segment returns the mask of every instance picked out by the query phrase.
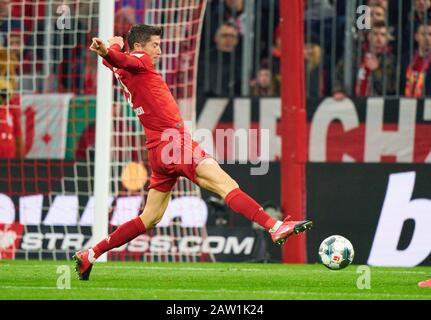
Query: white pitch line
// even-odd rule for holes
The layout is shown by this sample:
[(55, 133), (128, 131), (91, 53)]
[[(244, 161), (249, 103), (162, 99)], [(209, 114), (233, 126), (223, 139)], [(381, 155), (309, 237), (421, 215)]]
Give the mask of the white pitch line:
[[(148, 269), (151, 270), (160, 270), (183, 271), (239, 271), (262, 272), (268, 272), (268, 269), (254, 268), (229, 267), (223, 268), (214, 268), (210, 267), (206, 268), (198, 267), (166, 267), (148, 266), (143, 262), (143, 266), (107, 266), (100, 263), (96, 263), (95, 268), (108, 269), (142, 270)], [(322, 273), (335, 272), (338, 274), (356, 274), (356, 271), (354, 269), (348, 270), (336, 271), (332, 271), (324, 269), (320, 270), (303, 270), (281, 269), (271, 269), (272, 272), (306, 273)], [(385, 270), (376, 270), (371, 268), (371, 273), (382, 273), (405, 274), (431, 274), (431, 272), (419, 271)], [(0, 267), (3, 266), (15, 268), (37, 268), (56, 267), (65, 265), (69, 264), (46, 264), (37, 266), (33, 265), (4, 265), (0, 264)], [(72, 264), (69, 265), (72, 267)], [(353, 268), (356, 266), (352, 266)]]
[[(393, 297), (416, 298), (427, 298), (426, 295), (393, 294), (375, 293), (370, 294), (356, 293), (345, 293), (311, 292), (299, 292), (275, 290), (254, 290), (250, 291), (244, 290), (219, 289), (213, 290), (191, 289), (157, 289), (135, 288), (123, 288), (101, 287), (89, 287), (85, 288), (72, 288), (69, 290), (75, 291), (97, 290), (98, 291), (138, 291), (143, 292), (148, 291), (148, 293), (159, 292), (173, 292), (180, 293), (178, 292), (191, 293), (228, 293), (251, 294), (262, 294), (293, 295), (314, 296), (312, 295), (321, 296), (334, 296), (343, 297), (347, 296), (356, 297), (366, 296), (371, 298), (386, 297), (390, 298)], [(64, 292), (70, 292), (67, 290), (61, 290), (55, 287), (33, 286), (0, 286), (1, 289), (15, 289), (22, 290), (20, 289), (43, 290), (58, 290)], [(431, 293), (429, 297), (431, 300)]]
[[(167, 270), (182, 271), (180, 270), (189, 271), (239, 271), (262, 272), (268, 272), (268, 269), (252, 268), (246, 268), (236, 267), (223, 269), (223, 268), (211, 268), (178, 267), (166, 267), (144, 266), (140, 267), (128, 266), (105, 266), (101, 265), (102, 268), (109, 269), (128, 269), (137, 270), (141, 269), (160, 270)], [(281, 269), (269, 269), (273, 272), (279, 272), (300, 273), (322, 273), (335, 272), (338, 274), (345, 273), (356, 274), (356, 271), (352, 270), (332, 271), (324, 269), (320, 270), (303, 270)], [(385, 273), (408, 274), (428, 274), (427, 272), (421, 271), (398, 271), (394, 270), (390, 271), (380, 270), (375, 270), (371, 269), (371, 272)], [(428, 273), (431, 275), (431, 272)]]

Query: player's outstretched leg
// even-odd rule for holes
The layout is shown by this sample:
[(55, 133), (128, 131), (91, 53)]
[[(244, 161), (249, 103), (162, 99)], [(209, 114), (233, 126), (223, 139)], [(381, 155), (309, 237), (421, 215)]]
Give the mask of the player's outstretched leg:
[(120, 247), (134, 239), (138, 236), (153, 228), (161, 220), (169, 202), (171, 194), (171, 192), (161, 192), (154, 189), (151, 189), (148, 194), (145, 208), (143, 212), (140, 216), (121, 225), (105, 239), (101, 241), (95, 246), (87, 250), (77, 252), (73, 257), (76, 272), (80, 280), (88, 280), (92, 269), (93, 263), (103, 254), (114, 248)]
[(418, 286), (421, 287), (427, 287), (431, 288), (431, 279), (424, 281), (418, 283)]
[(227, 205), (235, 212), (241, 214), (250, 220), (258, 224), (270, 232), (273, 241), (277, 244), (283, 244), (291, 235), (300, 233), (309, 230), (313, 227), (313, 222), (308, 220), (302, 221), (292, 221), (287, 218), (283, 221), (278, 221), (268, 215), (258, 203), (240, 189), (238, 185), (219, 165), (214, 159), (209, 158), (202, 161), (196, 168), (196, 181), (201, 187), (213, 192), (223, 197)]

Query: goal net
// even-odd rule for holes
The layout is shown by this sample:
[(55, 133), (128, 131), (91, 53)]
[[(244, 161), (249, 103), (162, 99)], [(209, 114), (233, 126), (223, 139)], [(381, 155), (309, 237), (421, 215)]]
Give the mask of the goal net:
[[(92, 235), (94, 204), (95, 130), (97, 79), (97, 57), (88, 51), (91, 38), (98, 35), (99, 1), (93, 0), (44, 1), (12, 0), (8, 8), (7, 26), (1, 29), (0, 40), (3, 44), (0, 74), (0, 90), (7, 93), (0, 106), (0, 133), (10, 134), (11, 155), (0, 155), (0, 259), (69, 259), (76, 250), (86, 247)], [(157, 66), (178, 102), (185, 120), (194, 123), (195, 112), (197, 64), (201, 29), (206, 0), (115, 0), (114, 34), (125, 37), (131, 25), (141, 23), (161, 25), (164, 30), (162, 44), (163, 57)], [(167, 212), (158, 227), (128, 244), (109, 253), (108, 260), (167, 261), (212, 261), (206, 229), (207, 208), (200, 196), (199, 188), (186, 179), (180, 179), (176, 186)], [(148, 165), (144, 131), (137, 118), (123, 97), (119, 84), (115, 80), (113, 91), (109, 209), (109, 232), (113, 231), (117, 226), (137, 216), (145, 205), (150, 169)]]

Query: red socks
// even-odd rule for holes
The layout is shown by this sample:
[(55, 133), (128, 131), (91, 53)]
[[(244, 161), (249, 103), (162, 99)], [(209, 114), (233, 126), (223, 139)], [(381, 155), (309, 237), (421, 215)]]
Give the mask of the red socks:
[(141, 234), (145, 233), (146, 229), (141, 219), (138, 217), (121, 225), (112, 233), (105, 239), (100, 242), (92, 248), (95, 254), (94, 257), (96, 259), (101, 255), (106, 252), (114, 248), (120, 247), (122, 245), (132, 240)]
[(250, 220), (257, 223), (265, 229), (270, 230), (274, 226), (277, 221), (266, 213), (260, 205), (250, 197), (238, 188), (232, 191), (225, 197), (225, 201), (228, 206), (235, 212), (241, 214)]
[[(274, 226), (277, 221), (266, 213), (260, 205), (250, 197), (238, 188), (230, 192), (225, 198), (226, 204), (235, 212), (241, 214), (250, 220), (258, 224), (268, 231)], [(132, 240), (146, 231), (146, 228), (141, 219), (138, 217), (121, 225), (112, 233), (106, 238), (93, 247), (94, 257), (96, 259), (104, 253), (114, 248), (116, 248)]]

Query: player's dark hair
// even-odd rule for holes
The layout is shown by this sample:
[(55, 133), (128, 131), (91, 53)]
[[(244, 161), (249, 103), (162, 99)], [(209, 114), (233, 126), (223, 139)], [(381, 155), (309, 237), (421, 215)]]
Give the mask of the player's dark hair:
[(130, 51), (133, 51), (134, 45), (135, 43), (139, 43), (144, 45), (150, 41), (152, 36), (162, 36), (163, 30), (161, 27), (142, 24), (140, 24), (132, 26), (128, 33), (127, 38), (128, 43)]

